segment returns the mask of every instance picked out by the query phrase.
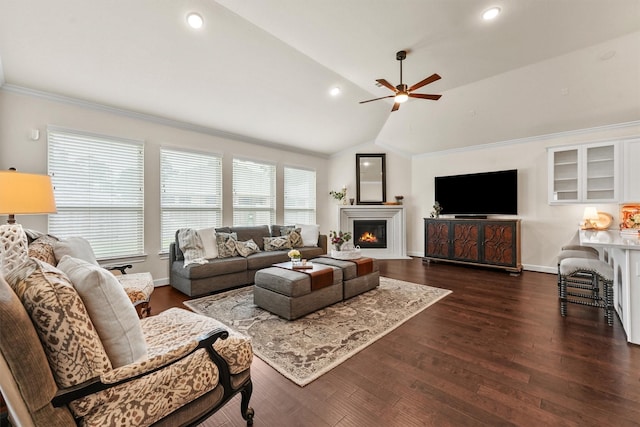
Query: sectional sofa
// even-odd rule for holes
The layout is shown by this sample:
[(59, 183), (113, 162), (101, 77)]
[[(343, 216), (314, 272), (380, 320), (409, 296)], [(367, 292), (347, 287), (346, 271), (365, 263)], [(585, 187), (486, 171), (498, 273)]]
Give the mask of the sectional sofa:
[[(177, 231), (175, 240), (170, 246), (170, 285), (188, 296), (197, 296), (254, 283), (255, 273), (259, 270), (270, 266), (275, 263), (284, 262), (289, 260), (287, 253), (289, 249), (270, 251), (265, 251), (264, 238), (277, 237), (282, 235), (284, 227), (279, 225), (263, 226), (227, 227), (216, 228), (216, 233), (236, 233), (237, 241), (244, 242), (252, 239), (258, 246), (260, 251), (244, 257), (240, 256), (208, 259), (205, 264), (190, 264), (185, 267), (185, 257), (180, 247)], [(315, 246), (308, 245), (301, 247), (295, 247), (300, 251), (303, 258), (309, 259), (327, 253), (327, 236), (318, 233), (318, 239)]]

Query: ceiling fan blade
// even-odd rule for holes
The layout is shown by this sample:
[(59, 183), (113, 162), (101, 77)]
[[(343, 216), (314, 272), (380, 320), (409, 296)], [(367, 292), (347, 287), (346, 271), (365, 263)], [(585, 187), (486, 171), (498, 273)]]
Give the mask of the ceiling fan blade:
[(392, 108), (391, 112), (393, 112), (399, 109), (400, 105), (400, 103), (394, 103), (393, 107)]
[(377, 79), (376, 81), (382, 85), (388, 88), (394, 92), (394, 93), (397, 92), (397, 89), (386, 80), (384, 79)]
[(435, 73), (423, 80), (413, 85), (413, 86), (408, 89), (410, 92), (414, 90), (418, 89), (426, 85), (441, 79), (441, 77), (437, 74)]
[(409, 94), (409, 97), (413, 98), (428, 99), (432, 100), (436, 100), (440, 99), (442, 95), (422, 94)]
[(378, 98), (368, 100), (359, 102), (360, 104), (365, 103), (366, 103), (382, 99), (391, 98), (395, 97), (395, 95), (388, 95), (390, 96), (386, 96)]

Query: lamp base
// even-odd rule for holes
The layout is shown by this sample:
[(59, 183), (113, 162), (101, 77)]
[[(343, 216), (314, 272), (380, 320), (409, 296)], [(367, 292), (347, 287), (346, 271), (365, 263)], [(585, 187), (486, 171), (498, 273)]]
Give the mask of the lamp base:
[(5, 224), (0, 226), (0, 273), (6, 277), (12, 270), (28, 259), (28, 248), (27, 237), (21, 225), (19, 224)]

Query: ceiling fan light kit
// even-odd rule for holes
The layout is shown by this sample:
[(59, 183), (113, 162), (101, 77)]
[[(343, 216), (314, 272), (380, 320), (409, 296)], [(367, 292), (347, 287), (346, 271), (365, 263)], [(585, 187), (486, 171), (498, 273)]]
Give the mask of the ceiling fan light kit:
[(394, 87), (386, 79), (378, 79), (376, 80), (380, 86), (386, 87), (394, 92), (394, 95), (385, 96), (360, 102), (361, 104), (382, 99), (394, 98), (394, 104), (391, 111), (395, 111), (399, 109), (400, 104), (405, 102), (410, 98), (438, 100), (442, 95), (422, 94), (414, 93), (412, 92), (428, 84), (435, 82), (441, 78), (438, 74), (435, 73), (410, 87), (403, 83), (402, 66), (402, 62), (406, 57), (406, 51), (400, 51), (396, 53), (396, 58), (400, 63), (400, 84)]

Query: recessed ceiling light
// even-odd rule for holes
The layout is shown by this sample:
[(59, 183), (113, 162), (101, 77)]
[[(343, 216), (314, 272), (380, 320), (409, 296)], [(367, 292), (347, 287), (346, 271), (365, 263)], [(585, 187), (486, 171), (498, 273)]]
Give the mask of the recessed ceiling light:
[(202, 16), (196, 13), (192, 12), (187, 15), (186, 19), (189, 26), (195, 29), (198, 29), (202, 27), (204, 22)]
[(330, 94), (333, 96), (337, 96), (341, 93), (341, 89), (338, 87), (334, 87), (330, 90)]
[(491, 20), (495, 18), (500, 14), (501, 10), (499, 7), (492, 7), (483, 12), (482, 17), (485, 20)]

